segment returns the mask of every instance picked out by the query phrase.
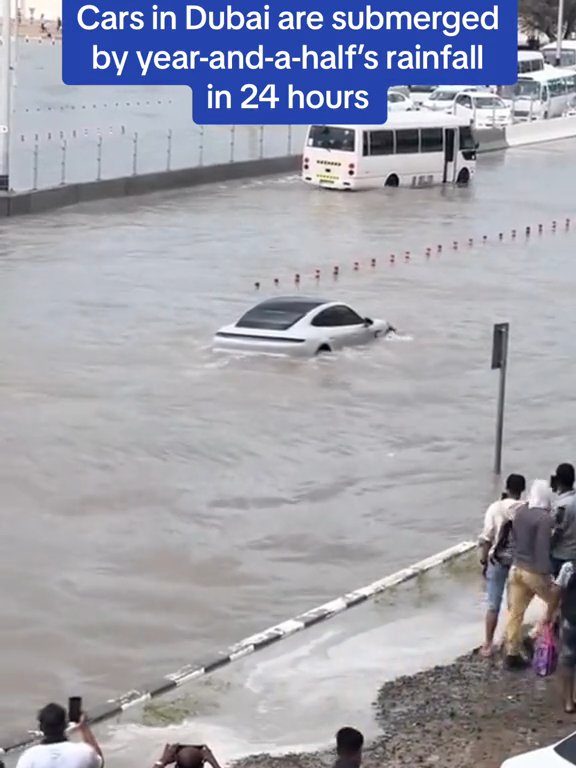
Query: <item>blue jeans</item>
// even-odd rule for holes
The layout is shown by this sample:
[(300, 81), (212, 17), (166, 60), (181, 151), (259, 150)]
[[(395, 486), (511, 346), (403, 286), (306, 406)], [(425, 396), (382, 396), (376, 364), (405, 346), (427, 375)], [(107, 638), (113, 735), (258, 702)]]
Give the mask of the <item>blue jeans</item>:
[(510, 568), (499, 563), (495, 563), (489, 562), (486, 574), (488, 610), (497, 614), (499, 613), (506, 584)]

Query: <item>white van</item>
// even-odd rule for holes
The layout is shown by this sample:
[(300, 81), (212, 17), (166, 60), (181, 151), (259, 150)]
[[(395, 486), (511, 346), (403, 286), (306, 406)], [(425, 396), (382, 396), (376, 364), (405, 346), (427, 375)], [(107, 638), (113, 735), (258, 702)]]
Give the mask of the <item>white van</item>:
[(520, 76), (509, 97), (515, 121), (526, 121), (558, 117), (563, 115), (576, 91), (576, 73), (571, 70), (565, 70), (547, 66), (544, 70)]
[(437, 112), (441, 111), (448, 112), (452, 112), (456, 96), (463, 91), (467, 92), (487, 89), (477, 86), (461, 86), (447, 85), (445, 86), (440, 86), (431, 93), (428, 98), (423, 101), (421, 107), (425, 109)]
[(455, 116), (468, 119), (477, 129), (484, 129), (509, 126), (512, 122), (512, 110), (510, 105), (497, 95), (491, 93), (478, 91), (465, 91), (457, 94), (452, 111)]

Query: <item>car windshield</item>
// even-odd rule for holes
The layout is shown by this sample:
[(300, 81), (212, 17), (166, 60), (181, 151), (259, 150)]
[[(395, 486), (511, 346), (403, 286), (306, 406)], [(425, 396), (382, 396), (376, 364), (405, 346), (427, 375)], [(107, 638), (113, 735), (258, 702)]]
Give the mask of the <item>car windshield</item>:
[(436, 91), (430, 95), (430, 101), (453, 101), (457, 95), (457, 91)]
[(533, 99), (539, 98), (540, 92), (540, 85), (538, 82), (526, 80), (519, 80), (514, 88), (514, 97), (530, 98)]
[(295, 302), (272, 302), (259, 305), (250, 310), (236, 323), (236, 327), (257, 329), (282, 331), (290, 328), (310, 311), (320, 305), (317, 303)]
[(355, 130), (331, 126), (311, 126), (308, 137), (308, 147), (354, 152), (355, 146)]
[(475, 97), (474, 100), (475, 107), (478, 109), (483, 109), (504, 108), (505, 106), (503, 102), (500, 98), (493, 96), (487, 96), (485, 97)]

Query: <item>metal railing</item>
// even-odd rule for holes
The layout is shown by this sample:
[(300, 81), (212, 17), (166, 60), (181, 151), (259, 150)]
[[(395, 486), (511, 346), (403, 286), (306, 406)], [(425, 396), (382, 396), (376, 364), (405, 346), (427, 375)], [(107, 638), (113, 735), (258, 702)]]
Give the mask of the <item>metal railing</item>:
[(92, 128), (14, 134), (11, 143), (11, 187), (16, 191), (38, 190), (62, 185), (154, 173), (288, 156), (302, 152), (306, 126), (197, 126), (193, 124), (188, 128), (174, 128), (146, 131), (131, 131), (122, 125), (102, 129)]

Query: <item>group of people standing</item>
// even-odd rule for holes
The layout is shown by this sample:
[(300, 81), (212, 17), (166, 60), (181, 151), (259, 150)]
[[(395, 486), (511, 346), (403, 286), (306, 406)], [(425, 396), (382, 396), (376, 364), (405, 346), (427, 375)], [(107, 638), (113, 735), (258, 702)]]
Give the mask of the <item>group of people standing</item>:
[(485, 641), (481, 653), (488, 658), (494, 651), (494, 639), (504, 592), (507, 588), (508, 612), (504, 645), (506, 666), (510, 669), (524, 669), (530, 660), (524, 646), (523, 627), (525, 612), (536, 595), (548, 606), (540, 628), (550, 624), (559, 629), (561, 645), (560, 661), (562, 673), (564, 706), (567, 712), (576, 712), (575, 693), (576, 649), (576, 509), (575, 470), (572, 464), (562, 463), (549, 481), (535, 479), (525, 500), (526, 482), (522, 475), (513, 474), (508, 477), (503, 497), (488, 507), (479, 544), (480, 558), (486, 580), (488, 601)]

